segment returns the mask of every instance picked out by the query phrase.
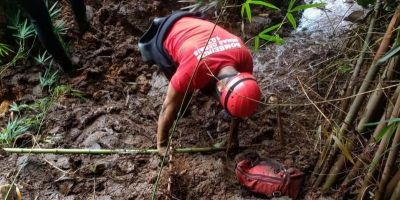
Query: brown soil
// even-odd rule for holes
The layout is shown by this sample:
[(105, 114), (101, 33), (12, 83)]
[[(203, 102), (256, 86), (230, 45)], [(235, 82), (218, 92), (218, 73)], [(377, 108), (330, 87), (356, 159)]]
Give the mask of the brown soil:
[[(86, 98), (65, 97), (52, 106), (42, 128), (42, 134), (48, 143), (42, 142), (40, 147), (57, 148), (155, 148), (156, 124), (165, 89), (157, 79), (161, 78), (156, 66), (148, 66), (142, 62), (136, 43), (153, 17), (165, 15), (179, 6), (165, 1), (118, 1), (106, 0), (101, 3), (94, 1), (87, 2), (93, 12), (91, 23), (94, 29), (80, 37), (72, 31), (70, 35), (74, 58), (78, 60), (83, 68), (79, 76), (73, 77), (62, 76), (61, 81), (84, 93)], [(0, 154), (0, 184), (12, 182), (19, 168), (21, 172), (16, 182), (23, 192), (24, 199), (149, 199), (159, 169), (160, 159), (158, 155), (115, 155), (111, 156), (67, 155), (12, 155)], [(309, 177), (317, 157), (310, 134), (314, 128), (313, 110), (306, 108), (284, 108), (282, 114), (286, 146), (280, 145), (277, 135), (277, 128), (276, 110), (261, 106), (257, 114), (242, 123), (240, 129), (240, 145), (263, 144), (255, 149), (260, 155), (278, 160), (288, 166), (300, 168)], [(173, 199), (257, 199), (262, 198), (249, 193), (242, 189), (236, 180), (234, 174), (235, 161), (228, 158), (222, 153), (174, 155)], [(219, 104), (214, 100), (196, 93), (189, 115), (181, 120), (174, 141), (174, 146), (209, 146), (225, 140), (229, 128), (228, 121), (223, 118)], [(0, 102), (7, 100), (27, 103), (46, 94), (39, 88), (38, 73), (44, 69), (28, 63), (29, 67), (17, 66), (1, 79)], [(300, 63), (292, 68), (280, 69), (272, 73), (272, 68), (264, 70), (273, 77), (258, 75), (265, 95), (263, 101), (267, 101), (268, 94), (280, 91), (281, 98), (286, 101), (294, 92), (287, 88), (292, 84), (284, 81), (269, 87), (267, 82), (275, 82), (285, 77), (296, 83), (296, 78), (286, 74), (295, 67), (302, 76), (307, 76), (307, 72), (300, 69), (308, 65)], [(160, 198), (166, 197), (169, 172), (164, 169), (158, 192)], [(68, 4), (63, 6), (63, 17), (69, 27), (74, 27)], [(312, 60), (313, 54), (298, 54), (305, 60)], [(303, 199), (308, 189), (308, 184), (304, 184), (301, 195)], [(0, 125), (6, 124), (7, 118), (3, 117)], [(266, 55), (263, 60), (268, 60), (270, 55)], [(296, 57), (292, 57), (292, 61), (296, 62)]]

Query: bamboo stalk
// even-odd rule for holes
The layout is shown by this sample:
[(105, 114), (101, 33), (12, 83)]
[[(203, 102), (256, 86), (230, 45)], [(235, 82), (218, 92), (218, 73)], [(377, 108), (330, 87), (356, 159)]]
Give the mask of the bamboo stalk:
[[(385, 125), (384, 121), (389, 117), (393, 110), (393, 104), (389, 103), (386, 112), (382, 116), (379, 124), (376, 128), (372, 136), (369, 140), (367, 145), (361, 155), (356, 157), (356, 162), (355, 164), (342, 183), (339, 192), (343, 193), (347, 186), (351, 183), (353, 179), (358, 173), (360, 168), (364, 167), (364, 163), (368, 162), (371, 158), (369, 153), (372, 151), (372, 147), (375, 142), (374, 138), (378, 135)], [(364, 132), (365, 128), (365, 124), (370, 121), (372, 117), (377, 111), (377, 107), (383, 108), (380, 103), (384, 97), (383, 92), (379, 90), (383, 86), (380, 84), (378, 84), (375, 92), (371, 96), (367, 104), (365, 113), (358, 124), (356, 130), (360, 133)], [(397, 66), (399, 60), (398, 57), (396, 59), (392, 59), (385, 71), (384, 75), (381, 79), (380, 83), (390, 80), (394, 77), (395, 67), (399, 67)], [(342, 170), (344, 168), (346, 159), (343, 155), (340, 155), (334, 166), (335, 170), (332, 170), (333, 172)], [(391, 101), (395, 101), (400, 92), (400, 87), (397, 87), (395, 91), (392, 96)], [(354, 146), (350, 143), (349, 149), (351, 150)], [(333, 181), (336, 181), (336, 177), (334, 180), (332, 176)]]
[[(153, 154), (158, 153), (158, 149), (61, 149), (57, 148), (53, 149), (45, 148), (3, 148), (3, 150), (9, 153), (33, 154), (92, 154), (90, 155), (105, 154)], [(224, 147), (189, 147), (187, 148), (178, 148), (174, 150), (174, 153), (202, 153), (220, 151), (224, 151), (227, 149)], [(253, 145), (251, 146), (242, 146), (238, 148), (243, 149), (259, 146), (260, 145)]]
[(385, 195), (384, 199), (389, 199), (395, 188), (397, 183), (400, 181), (400, 171), (399, 169), (393, 177), (388, 184), (386, 188)]
[[(389, 134), (385, 134), (380, 142), (380, 143), (377, 150), (374, 155), (374, 157), (368, 170), (367, 174), (364, 179), (359, 193), (357, 199), (361, 199), (362, 198), (362, 194), (366, 191), (371, 179), (372, 178), (376, 168), (377, 168), (378, 164), (383, 156), (382, 156), (385, 149), (386, 149), (387, 145), (390, 140)], [(399, 115), (400, 105), (400, 94), (396, 102), (394, 110), (391, 116), (391, 118), (397, 117)], [(393, 123), (388, 123), (389, 125)]]
[(377, 200), (381, 199), (382, 196), (385, 191), (387, 182), (389, 181), (390, 176), (392, 172), (393, 164), (394, 166), (398, 153), (398, 144), (400, 140), (400, 124), (398, 124), (396, 133), (393, 139), (392, 144), (390, 148), (386, 163), (378, 186), (378, 190), (376, 190), (374, 199)]
[[(321, 155), (314, 167), (311, 178), (310, 177), (310, 182), (314, 188), (319, 187), (319, 186), (322, 182), (322, 176), (317, 176), (317, 175), (321, 170), (322, 165), (325, 163), (325, 159), (326, 160), (330, 149), (330, 142), (326, 142), (323, 146), (321, 153)], [(323, 128), (321, 124), (320, 126), (322, 131)], [(323, 156), (326, 155), (327, 155), (327, 156)]]
[[(376, 1), (374, 8), (374, 14), (371, 19), (370, 24), (368, 28), (367, 34), (364, 41), (360, 54), (355, 65), (353, 73), (351, 77), (348, 85), (346, 89), (344, 97), (345, 96), (350, 96), (352, 93), (354, 89), (354, 84), (355, 86), (357, 76), (358, 76), (365, 57), (365, 55), (369, 47), (370, 39), (371, 41), (372, 34), (379, 11), (379, 10), (381, 3), (380, 1)], [(351, 99), (347, 99), (343, 101), (342, 106), (341, 106), (343, 110), (347, 110), (350, 100)]]
[[(336, 147), (332, 148), (331, 148), (328, 155), (326, 159), (322, 164), (323, 164), (323, 166), (318, 176), (316, 181), (313, 185), (313, 187), (319, 187), (322, 183), (332, 165), (335, 160), (336, 152)], [(327, 143), (328, 147), (330, 147), (330, 145), (331, 144)]]
[[(380, 1), (376, 1), (374, 8), (374, 14), (372, 18), (371, 19), (366, 38), (365, 38), (363, 46), (360, 54), (356, 63), (355, 69), (348, 85), (345, 93), (348, 97), (350, 95), (353, 90), (354, 84), (356, 77), (359, 73), (360, 67), (363, 62), (366, 51), (368, 48), (370, 40), (377, 17), (380, 5), (381, 5)], [(323, 165), (315, 183), (314, 182), (313, 187), (319, 187), (326, 176), (325, 174), (327, 173), (332, 163), (335, 158), (336, 152), (336, 148), (333, 148), (328, 155), (327, 161), (331, 161), (328, 163), (320, 163), (323, 164)], [(346, 123), (350, 122), (351, 124), (353, 119), (349, 119), (351, 118), (349, 112), (346, 116), (346, 118), (345, 123), (343, 123), (345, 127), (344, 127), (340, 129), (340, 133), (344, 132), (343, 130), (347, 129), (347, 127)], [(345, 100), (342, 104), (342, 110), (347, 110), (349, 100)], [(332, 177), (330, 182), (335, 181), (337, 177)], [(353, 118), (355, 116), (351, 116)], [(342, 117), (339, 118), (342, 119)], [(330, 187), (330, 185), (327, 186)]]
[(392, 195), (391, 196), (390, 200), (396, 200), (400, 199), (400, 182), (399, 180)]
[(348, 128), (354, 121), (357, 115), (357, 114), (361, 107), (366, 95), (365, 93), (368, 89), (373, 80), (380, 69), (380, 66), (376, 64), (378, 59), (388, 50), (391, 38), (396, 27), (398, 22), (398, 18), (400, 14), (400, 7), (398, 7), (389, 24), (385, 34), (381, 43), (378, 49), (371, 65), (365, 78), (362, 83), (357, 95), (351, 106), (342, 126), (339, 133), (343, 135)]
[(356, 130), (361, 133), (362, 132), (364, 132), (366, 123), (370, 122), (374, 115), (381, 113), (382, 112), (377, 109), (383, 109), (383, 106), (378, 106), (382, 103), (384, 96), (384, 92), (381, 87), (388, 85), (384, 83), (393, 79), (397, 70), (399, 70), (400, 66), (399, 63), (400, 57), (396, 56), (390, 60), (385, 71), (380, 79), (379, 83), (377, 85), (376, 89), (371, 96), (366, 106), (365, 112), (364, 113), (361, 118)]
[[(369, 163), (372, 158), (371, 153), (376, 145), (375, 140), (375, 139), (381, 131), (382, 131), (386, 124), (385, 122), (390, 116), (393, 111), (394, 106), (392, 105), (394, 104), (389, 104), (389, 105), (386, 112), (382, 114), (382, 116), (377, 127), (376, 127), (372, 136), (369, 140), (368, 144), (364, 149), (362, 153), (357, 158), (356, 164), (355, 164), (342, 183), (339, 192), (341, 193), (345, 193), (345, 189), (351, 184), (353, 180), (358, 174), (360, 170), (365, 164), (365, 163)], [(343, 162), (344, 165), (345, 160), (344, 156), (341, 155), (341, 160), (338, 162)], [(400, 87), (398, 87), (398, 91), (392, 96), (398, 96), (400, 91)]]
[[(344, 135), (349, 127), (354, 121), (364, 101), (365, 97), (364, 91), (367, 91), (371, 83), (380, 69), (379, 65), (376, 64), (378, 59), (388, 50), (389, 46), (394, 30), (397, 25), (400, 12), (400, 6), (398, 6), (395, 13), (392, 18), (389, 24), (382, 41), (376, 54), (365, 78), (362, 83), (357, 96), (353, 102), (345, 119), (339, 131), (340, 136)], [(340, 163), (331, 168), (330, 174), (327, 178), (322, 189), (324, 191), (330, 188), (337, 179), (337, 174), (342, 170), (344, 165)]]

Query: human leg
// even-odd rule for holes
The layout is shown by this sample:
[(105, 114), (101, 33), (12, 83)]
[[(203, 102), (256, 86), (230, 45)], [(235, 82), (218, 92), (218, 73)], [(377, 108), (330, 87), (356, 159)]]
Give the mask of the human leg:
[(22, 7), (29, 17), (34, 26), (40, 41), (44, 47), (53, 57), (57, 63), (61, 66), (64, 71), (68, 73), (71, 73), (76, 70), (62, 45), (60, 40), (54, 32), (53, 27), (50, 16), (47, 9), (45, 4), (44, 4), (43, 0), (18, 0), (19, 5)]
[(81, 33), (87, 32), (90, 26), (90, 25), (87, 19), (85, 3), (84, 4), (84, 0), (70, 0), (72, 10), (74, 14), (74, 18), (76, 23), (78, 26)]

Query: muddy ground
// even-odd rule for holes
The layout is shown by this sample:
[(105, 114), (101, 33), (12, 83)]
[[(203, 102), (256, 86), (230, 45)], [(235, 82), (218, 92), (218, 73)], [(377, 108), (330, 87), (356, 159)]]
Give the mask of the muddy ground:
[[(67, 3), (63, 3), (63, 18), (71, 29), (69, 35), (74, 59), (78, 60), (82, 68), (80, 74), (74, 77), (61, 76), (61, 81), (84, 93), (85, 99), (70, 96), (64, 97), (51, 107), (42, 129), (42, 134), (47, 142), (41, 142), (41, 147), (57, 148), (156, 148), (156, 123), (165, 92), (166, 81), (159, 73), (156, 66), (149, 66), (142, 62), (136, 43), (153, 17), (167, 14), (181, 5), (164, 1), (116, 1), (106, 0), (102, 2), (96, 1), (88, 1), (89, 10), (93, 15), (91, 22), (93, 29), (81, 37), (74, 31), (73, 19)], [(12, 182), (19, 168), (22, 170), (16, 182), (23, 192), (24, 199), (149, 199), (159, 169), (160, 159), (158, 155), (140, 155), (134, 156), (124, 155), (102, 156), (76, 155), (72, 156), (60, 155), (14, 155), (0, 154), (0, 184)], [(277, 135), (277, 125), (276, 110), (262, 104), (256, 114), (242, 122), (240, 129), (240, 145), (262, 145), (253, 149), (263, 156), (278, 160), (290, 167), (296, 167), (305, 172), (308, 179), (319, 153), (314, 149), (315, 111), (312, 107), (287, 106), (282, 108), (283, 129), (286, 146), (280, 145)], [(176, 155), (174, 165), (173, 199), (263, 199), (242, 189), (236, 180), (234, 174), (235, 161), (226, 157), (224, 152), (218, 153)], [(309, 63), (317, 63), (332, 52), (328, 46), (312, 44), (297, 44), (300, 50), (294, 48), (284, 49), (275, 46), (269, 51), (257, 53), (256, 66), (256, 74), (264, 94), (263, 101), (266, 102), (271, 94), (278, 94), (282, 101), (289, 103), (307, 103), (307, 99), (303, 96), (297, 81), (297, 77), (312, 86), (315, 77)], [(225, 140), (229, 126), (217, 102), (199, 93), (191, 104), (190, 114), (181, 120), (174, 141), (175, 147), (209, 146)], [(2, 78), (2, 91), (0, 99), (26, 104), (47, 94), (39, 88), (38, 73), (45, 69), (33, 64), (29, 66), (17, 66)], [(162, 200), (167, 194), (168, 170), (164, 170), (158, 194)], [(226, 28), (238, 33), (240, 22), (223, 23)], [(315, 199), (305, 194), (310, 190), (306, 180), (299, 199)], [(8, 117), (1, 117), (2, 127), (6, 122)], [(299, 38), (287, 41), (294, 43), (305, 38)]]

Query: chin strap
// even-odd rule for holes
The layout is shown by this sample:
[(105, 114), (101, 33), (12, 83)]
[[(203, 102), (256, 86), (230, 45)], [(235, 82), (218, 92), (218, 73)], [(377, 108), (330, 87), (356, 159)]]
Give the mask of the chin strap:
[[(227, 78), (233, 77), (239, 74), (240, 73), (235, 73), (237, 74), (226, 74), (218, 76), (217, 77), (218, 81), (220, 81)], [(221, 93), (218, 89), (216, 82), (215, 85), (215, 93), (217, 96), (215, 97), (219, 99), (221, 95)]]
[(235, 76), (239, 74), (240, 73), (237, 73), (233, 74), (226, 74), (218, 76), (217, 77), (219, 81), (224, 79), (227, 78)]

